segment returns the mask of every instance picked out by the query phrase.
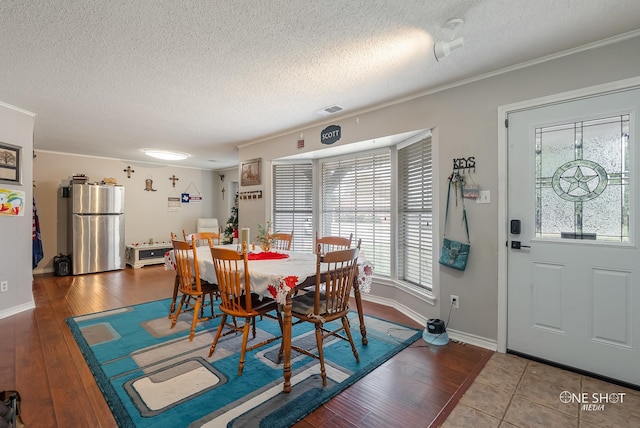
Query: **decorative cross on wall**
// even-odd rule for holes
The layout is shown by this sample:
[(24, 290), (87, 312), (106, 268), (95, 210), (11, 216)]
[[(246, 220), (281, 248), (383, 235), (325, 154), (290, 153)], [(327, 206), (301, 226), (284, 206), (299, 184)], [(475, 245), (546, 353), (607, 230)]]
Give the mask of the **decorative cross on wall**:
[(171, 175), (173, 176), (168, 179), (172, 181), (172, 187), (176, 188), (175, 187), (175, 182), (179, 180), (180, 179), (175, 176), (175, 175)]
[(135, 172), (130, 166), (127, 166), (127, 168), (123, 170), (123, 171), (127, 173), (127, 178), (131, 178), (131, 174)]

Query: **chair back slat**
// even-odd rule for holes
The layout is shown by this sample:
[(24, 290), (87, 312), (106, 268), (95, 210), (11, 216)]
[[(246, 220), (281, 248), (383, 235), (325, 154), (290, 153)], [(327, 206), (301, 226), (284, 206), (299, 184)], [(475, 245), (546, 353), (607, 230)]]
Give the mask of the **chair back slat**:
[(196, 250), (194, 245), (184, 241), (174, 239), (172, 242), (174, 250), (174, 255), (176, 263), (176, 271), (179, 281), (179, 289), (181, 293), (192, 295), (200, 295), (202, 291)]
[(293, 237), (293, 229), (290, 234), (288, 233), (276, 233), (273, 235), (276, 239), (272, 247), (277, 250), (291, 250), (292, 241)]
[(199, 232), (188, 234), (183, 230), (184, 240), (188, 242), (195, 242), (195, 247), (204, 246), (218, 245), (220, 240), (220, 233), (210, 232)]
[(219, 289), (221, 301), (220, 307), (241, 316), (246, 316), (246, 314), (252, 312), (251, 295), (248, 264), (248, 256), (245, 243), (241, 254), (232, 249), (211, 247), (211, 252)]
[(320, 254), (324, 254), (329, 252), (341, 250), (350, 248), (352, 242), (353, 236), (352, 232), (348, 238), (337, 236), (329, 236), (319, 237), (316, 232), (316, 242), (315, 247)]
[(357, 262), (359, 251), (359, 247), (349, 248), (349, 249), (334, 251), (325, 254), (317, 253), (315, 298), (314, 307), (314, 313), (326, 317), (334, 318), (341, 317), (349, 308), (348, 304), (353, 282), (357, 273)]

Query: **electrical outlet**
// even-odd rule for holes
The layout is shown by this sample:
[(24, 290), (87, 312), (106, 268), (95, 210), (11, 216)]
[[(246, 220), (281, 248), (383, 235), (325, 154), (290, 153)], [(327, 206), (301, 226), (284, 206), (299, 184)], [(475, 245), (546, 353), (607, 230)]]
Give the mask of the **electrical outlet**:
[(450, 295), (451, 305), (455, 308), (459, 308), (459, 297), (456, 295)]
[(0, 292), (7, 292), (8, 290), (8, 281), (4, 281), (0, 282)]

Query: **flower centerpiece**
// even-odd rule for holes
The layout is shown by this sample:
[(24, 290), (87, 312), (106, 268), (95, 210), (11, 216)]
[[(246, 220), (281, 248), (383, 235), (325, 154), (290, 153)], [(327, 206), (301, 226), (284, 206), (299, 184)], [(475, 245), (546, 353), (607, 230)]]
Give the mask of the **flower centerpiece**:
[(260, 245), (261, 249), (265, 252), (269, 252), (277, 239), (274, 235), (278, 232), (272, 232), (272, 226), (270, 221), (267, 221), (265, 225), (258, 224), (258, 234), (256, 240)]

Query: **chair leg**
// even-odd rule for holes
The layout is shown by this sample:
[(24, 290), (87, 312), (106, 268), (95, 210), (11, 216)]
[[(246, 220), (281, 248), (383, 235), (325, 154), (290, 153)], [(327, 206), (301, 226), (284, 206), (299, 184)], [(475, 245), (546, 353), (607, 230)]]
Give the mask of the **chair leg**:
[(253, 317), (251, 322), (252, 328), (252, 335), (255, 340), (256, 334), (256, 318), (258, 317)]
[(170, 328), (173, 329), (175, 326), (177, 322), (178, 318), (180, 314), (185, 301), (186, 295), (183, 294), (181, 298), (177, 308), (173, 315), (172, 323)]
[(316, 332), (316, 338), (318, 351), (318, 355), (320, 363), (321, 374), (323, 386), (326, 386), (327, 382), (326, 377), (326, 373), (324, 360), (323, 347), (323, 339), (324, 335), (322, 329), (322, 325), (319, 323), (315, 324)]
[(196, 300), (193, 314), (193, 318), (189, 337), (189, 341), (193, 341), (198, 320), (198, 313), (201, 308), (201, 299), (199, 296)]
[(176, 303), (177, 299), (177, 295), (179, 287), (179, 276), (176, 274), (174, 282), (174, 288), (173, 292), (171, 305), (170, 310), (169, 317), (170, 319), (175, 310)]
[(223, 312), (222, 317), (219, 326), (217, 330), (216, 335), (210, 349), (208, 357), (212, 356), (215, 350), (215, 348), (220, 337), (225, 324), (227, 318), (227, 314)]
[(238, 367), (238, 376), (242, 376), (242, 374), (245, 362), (245, 356), (247, 345), (249, 332), (251, 325), (251, 319), (247, 318), (244, 325), (243, 332), (243, 336), (242, 345), (239, 364)]
[(347, 317), (346, 316), (342, 318), (342, 323), (347, 337), (352, 349), (355, 358), (358, 363), (360, 362), (358, 353), (354, 343), (350, 329), (350, 325)]
[(210, 297), (211, 311), (211, 317), (214, 318), (215, 318), (214, 309), (214, 298), (215, 292), (211, 292), (213, 293), (210, 293)]

